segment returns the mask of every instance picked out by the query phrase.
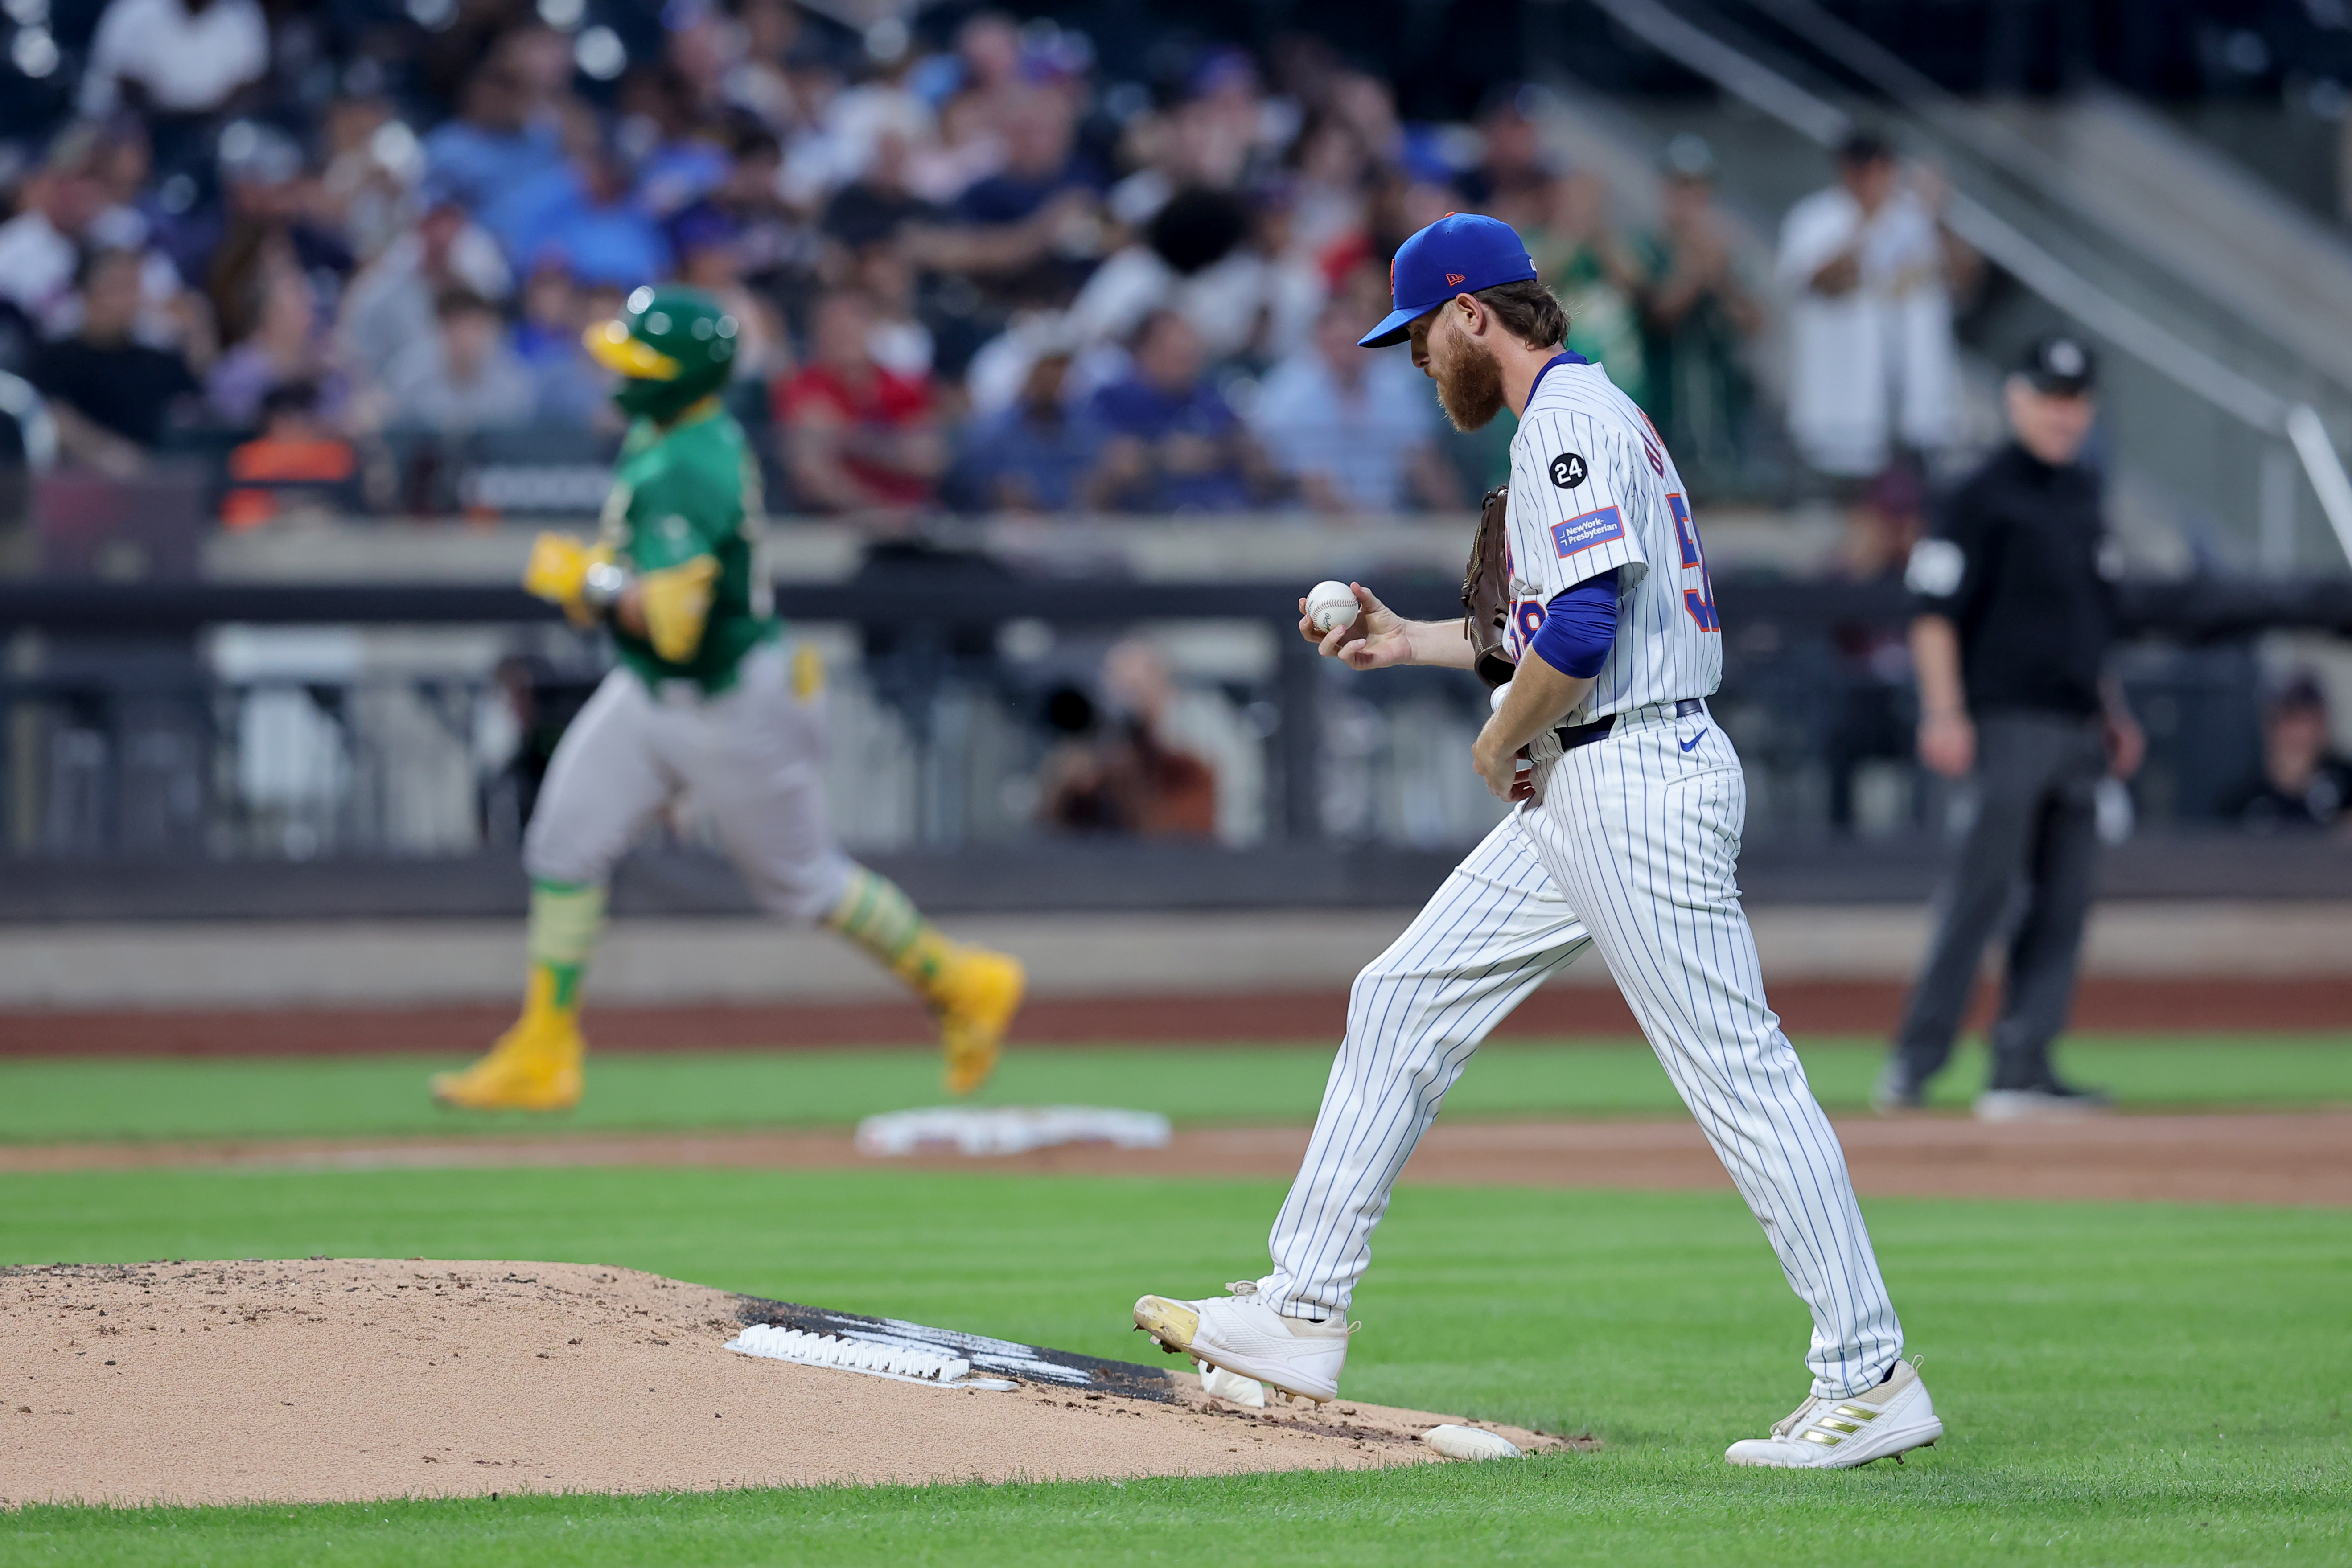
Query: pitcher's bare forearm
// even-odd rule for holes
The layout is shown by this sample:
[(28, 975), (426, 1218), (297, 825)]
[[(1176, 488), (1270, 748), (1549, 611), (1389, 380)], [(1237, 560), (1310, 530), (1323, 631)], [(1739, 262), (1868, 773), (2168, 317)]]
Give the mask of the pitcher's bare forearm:
[(1593, 677), (1569, 675), (1540, 657), (1529, 657), (1519, 663), (1502, 705), (1490, 717), (1477, 744), (1500, 754), (1517, 753), (1542, 732), (1556, 726), (1583, 699), (1593, 685)]
[(1496, 798), (1514, 801), (1535, 800), (1539, 780), (1532, 771), (1521, 772), (1518, 766), (1530, 742), (1559, 721), (1584, 698), (1593, 684), (1592, 678), (1567, 674), (1538, 655), (1523, 659), (1498, 706), (1471, 747), (1473, 767)]
[(1461, 619), (1441, 622), (1404, 621), (1391, 634), (1400, 651), (1381, 663), (1383, 667), (1408, 664), (1467, 670), (1473, 667), (1473, 651)]
[(1412, 651), (1409, 663), (1430, 666), (1467, 670), (1472, 667), (1472, 650), (1462, 619), (1440, 622), (1408, 622), (1407, 631)]

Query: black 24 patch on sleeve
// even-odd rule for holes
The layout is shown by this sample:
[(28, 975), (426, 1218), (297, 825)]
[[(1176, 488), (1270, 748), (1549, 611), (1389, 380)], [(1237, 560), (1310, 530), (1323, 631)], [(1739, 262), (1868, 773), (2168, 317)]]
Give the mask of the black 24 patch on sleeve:
[(1549, 475), (1555, 486), (1564, 489), (1573, 489), (1585, 482), (1589, 474), (1588, 464), (1580, 455), (1571, 452), (1555, 455), (1549, 464)]

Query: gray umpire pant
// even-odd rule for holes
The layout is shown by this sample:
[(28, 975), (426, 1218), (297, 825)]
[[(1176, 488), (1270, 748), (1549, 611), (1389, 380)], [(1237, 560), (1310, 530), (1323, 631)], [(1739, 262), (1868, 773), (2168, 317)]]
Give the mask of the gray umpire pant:
[(1916, 1086), (1947, 1063), (1970, 997), (1982, 953), (2022, 883), (2024, 905), (2010, 937), (2003, 1002), (1991, 1035), (1994, 1088), (2034, 1088), (2050, 1078), (2049, 1048), (2070, 1014), (2082, 936), (2091, 901), (2098, 852), (2095, 797), (2106, 763), (2099, 723), (2049, 714), (1995, 713), (1979, 721), (1974, 816), (1956, 862), (1938, 894), (1937, 933), (1897, 1034), (1895, 1053)]

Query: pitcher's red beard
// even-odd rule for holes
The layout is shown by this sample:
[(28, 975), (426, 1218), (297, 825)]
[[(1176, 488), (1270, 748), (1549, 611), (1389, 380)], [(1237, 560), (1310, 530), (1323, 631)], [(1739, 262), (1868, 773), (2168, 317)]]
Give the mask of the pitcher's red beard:
[(1457, 431), (1467, 433), (1483, 428), (1501, 412), (1505, 400), (1500, 363), (1491, 352), (1448, 322), (1443, 322), (1432, 332), (1428, 344), (1429, 368), (1435, 381), (1441, 407)]

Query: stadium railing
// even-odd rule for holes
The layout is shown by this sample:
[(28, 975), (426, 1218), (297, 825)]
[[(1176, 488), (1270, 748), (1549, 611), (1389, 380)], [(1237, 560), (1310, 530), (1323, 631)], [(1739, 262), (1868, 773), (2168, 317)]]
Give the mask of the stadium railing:
[[(1937, 166), (1953, 187), (1943, 215), (1954, 232), (2023, 287), (1979, 327), (2015, 350), (2031, 335), (2069, 320), (2118, 351), (2102, 374), (2106, 437), (2186, 520), (2242, 568), (2340, 570), (2352, 556), (2352, 486), (2337, 452), (2337, 434), (2352, 426), (2352, 381), (2289, 309), (2256, 310), (2226, 299), (2140, 234), (2117, 226), (2097, 192), (2085, 192), (2062, 158), (2032, 142), (1988, 106), (1959, 99), (1813, 0), (1759, 0), (1734, 21), (1715, 8), (1649, 0), (1589, 0), (1596, 11), (1786, 131), (1792, 146), (1834, 147), (1860, 124), (1886, 131), (1900, 148)], [(2299, 523), (2315, 505), (2322, 528)]]
[[(833, 798), (844, 839), (947, 908), (1413, 902), (1499, 814), (1461, 760), (1486, 704), (1470, 677), (1430, 670), (1358, 678), (1319, 659), (1296, 634), (1295, 589), (1264, 583), (1024, 578), (981, 558), (883, 558), (843, 582), (777, 582), (776, 606), (833, 666)], [(519, 906), (519, 827), (561, 724), (606, 667), (609, 652), (515, 589), (451, 584), (116, 582), (1, 581), (0, 919), (230, 914), (436, 914)], [(1727, 667), (1714, 712), (1740, 747), (1750, 777), (1748, 891), (1764, 898), (1916, 898), (1931, 884), (1952, 795), (1910, 761), (1911, 696), (1885, 650), (1900, 643), (1901, 590), (1729, 576), (1719, 580)], [(2194, 580), (2126, 584), (2126, 680), (2152, 734), (2151, 763), (2136, 786), (2144, 838), (2117, 859), (2110, 884), (2145, 892), (2315, 895), (2345, 885), (2345, 853), (2252, 841), (2214, 821), (2216, 807), (2258, 764), (2256, 633), (2292, 627), (2352, 637), (2352, 583)], [(1107, 649), (1131, 637), (1150, 643), (1171, 674), (1162, 738), (1201, 758), (1217, 782), (1213, 833), (1153, 840), (1043, 825), (1057, 750), (1116, 743), (1120, 715), (1095, 681)], [(697, 839), (689, 813), (623, 873), (619, 906), (683, 910), (744, 908), (742, 893)], [(1405, 613), (1440, 617), (1457, 608), (1452, 582), (1424, 573), (1384, 585)], [(1102, 717), (1094, 729), (1054, 727), (1057, 694), (1083, 693)]]

